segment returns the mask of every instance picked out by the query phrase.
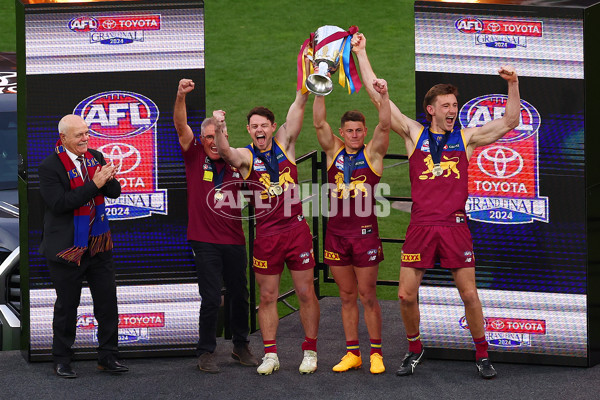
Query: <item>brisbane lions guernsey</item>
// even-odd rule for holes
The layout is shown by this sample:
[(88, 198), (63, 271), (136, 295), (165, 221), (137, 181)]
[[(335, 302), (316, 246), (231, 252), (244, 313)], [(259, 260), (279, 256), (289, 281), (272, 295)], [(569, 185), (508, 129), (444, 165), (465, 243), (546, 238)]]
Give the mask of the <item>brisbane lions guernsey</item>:
[(363, 235), (372, 234), (378, 235), (377, 218), (375, 214), (375, 208), (374, 189), (382, 177), (374, 171), (364, 151), (366, 146), (356, 154), (348, 154), (343, 147), (338, 151), (327, 171), (329, 183), (335, 185), (330, 192), (330, 215), (327, 227), (327, 231), (340, 236), (359, 237)]
[[(304, 221), (299, 193), (297, 168), (295, 162), (289, 159), (274, 137), (271, 150), (261, 153), (251, 144), (246, 147), (252, 152), (253, 160), (248, 176), (243, 179), (256, 184), (250, 184), (249, 189), (254, 192), (252, 199), (255, 209), (256, 223), (256, 236), (267, 236), (277, 234), (294, 228)], [(279, 185), (282, 191), (278, 196), (272, 188), (271, 180), (270, 165), (266, 165), (261, 157), (271, 164), (272, 157), (276, 157), (279, 179)]]
[[(410, 224), (415, 225), (450, 225), (460, 223), (466, 223), (465, 205), (468, 197), (468, 161), (466, 153), (466, 143), (461, 129), (456, 129), (446, 134), (450, 135), (441, 153), (440, 165), (442, 172), (438, 177), (434, 173), (434, 164), (430, 150), (429, 139), (429, 128), (424, 128), (417, 141), (415, 148), (409, 158), (409, 170), (413, 203)], [(439, 143), (445, 135), (431, 132), (435, 140)]]

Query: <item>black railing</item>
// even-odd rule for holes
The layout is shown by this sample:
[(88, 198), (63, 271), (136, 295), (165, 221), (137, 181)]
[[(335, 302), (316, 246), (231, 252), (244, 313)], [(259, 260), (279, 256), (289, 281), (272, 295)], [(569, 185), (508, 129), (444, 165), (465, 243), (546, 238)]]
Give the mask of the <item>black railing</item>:
[[(321, 263), (320, 268), (323, 272), (323, 281), (327, 283), (333, 283), (335, 282), (334, 278), (329, 275), (329, 268), (325, 263)], [(327, 182), (326, 157), (325, 153), (321, 151), (321, 178), (322, 182)], [(410, 202), (413, 200), (409, 197), (387, 196), (382, 196), (382, 198), (392, 202)], [(377, 285), (384, 286), (398, 286), (398, 280), (377, 280)], [(400, 244), (404, 243), (405, 239), (381, 237), (382, 243), (393, 243)], [(383, 159), (389, 159), (408, 160), (408, 156), (399, 154), (387, 154)], [(325, 238), (327, 223), (327, 218), (323, 217), (322, 226), (322, 234)]]
[[(327, 227), (327, 217), (320, 218), (321, 213), (313, 213), (312, 217), (313, 247), (316, 266), (314, 272), (314, 282), (316, 295), (320, 299), (320, 284), (319, 271), (323, 271), (323, 282), (332, 283), (336, 281), (329, 274), (329, 268), (321, 259), (319, 232), (324, 238)], [(248, 210), (249, 262), (249, 282), (250, 326), (251, 332), (255, 332), (257, 328), (257, 312), (258, 308), (255, 277), (252, 266), (253, 254), (253, 244), (255, 237), (255, 229), (254, 208), (249, 205)], [(310, 180), (305, 180), (320, 187), (321, 183), (327, 183), (327, 173), (326, 156), (324, 152), (320, 152), (320, 160), (318, 160), (318, 151), (314, 150), (300, 157), (296, 161), (297, 165), (307, 161), (311, 161), (311, 175)], [(277, 299), (295, 312), (296, 308), (292, 306), (285, 300), (296, 293), (292, 289), (279, 295)], [(319, 192), (318, 190), (301, 199), (303, 204), (310, 201), (319, 201)], [(412, 201), (410, 197), (382, 196), (387, 200), (393, 202), (408, 202)], [(382, 243), (395, 243), (400, 244), (404, 243), (404, 239), (396, 238), (381, 237)], [(397, 154), (388, 154), (383, 158), (387, 159), (408, 160), (408, 156)], [(399, 281), (378, 280), (376, 285), (389, 286), (397, 286)], [(230, 338), (228, 327), (228, 319), (225, 317), (225, 337)], [(225, 296), (225, 309), (227, 314), (228, 309), (227, 296)]]

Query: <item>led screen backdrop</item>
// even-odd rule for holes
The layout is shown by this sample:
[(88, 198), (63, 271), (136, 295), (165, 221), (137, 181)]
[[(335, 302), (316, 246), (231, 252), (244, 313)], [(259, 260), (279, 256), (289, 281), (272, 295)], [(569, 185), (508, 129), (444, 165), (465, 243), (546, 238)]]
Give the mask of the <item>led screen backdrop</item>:
[[(54, 295), (45, 260), (37, 252), (41, 237), (43, 206), (39, 193), (38, 164), (52, 152), (58, 137), (57, 124), (63, 115), (70, 113), (81, 115), (90, 127), (90, 146), (99, 150), (118, 167), (117, 178), (123, 187), (119, 199), (107, 199), (107, 213), (111, 222), (117, 278), (120, 320), (119, 340), (122, 353), (188, 351), (196, 347), (199, 299), (192, 257), (186, 239), (187, 219), (185, 169), (171, 115), (180, 78), (192, 78), (196, 84), (195, 95), (188, 98), (189, 124), (197, 133), (205, 115), (204, 84), (204, 5), (201, 1), (123, 2), (109, 4), (89, 4), (84, 6), (48, 5), (24, 6), (26, 94), (26, 145), (27, 189), (29, 210), (28, 229), (30, 304), (30, 359), (45, 359), (49, 355), (52, 337), (51, 327)], [(95, 350), (97, 326), (88, 289), (83, 294), (77, 325), (76, 347), (83, 356)]]
[[(515, 67), (520, 77), (521, 115), (519, 126), (495, 143), (475, 150), (469, 162), (469, 197), (466, 208), (474, 241), (478, 285), (486, 319), (486, 336), (492, 350), (499, 352), (495, 359), (586, 365), (588, 356), (587, 283), (586, 191), (584, 140), (585, 83), (584, 69), (584, 31), (583, 8), (562, 8), (526, 7), (516, 5), (450, 4), (423, 1), (415, 3), (416, 91), (417, 117), (425, 124), (422, 102), (427, 89), (438, 83), (453, 83), (460, 91), (458, 124), (463, 128), (479, 126), (503, 115), (506, 102), (507, 84), (496, 72), (501, 65), (509, 64)], [(436, 355), (472, 359), (472, 354), (463, 350), (473, 348), (462, 304), (448, 272), (437, 269), (426, 275), (421, 293), (423, 336)]]

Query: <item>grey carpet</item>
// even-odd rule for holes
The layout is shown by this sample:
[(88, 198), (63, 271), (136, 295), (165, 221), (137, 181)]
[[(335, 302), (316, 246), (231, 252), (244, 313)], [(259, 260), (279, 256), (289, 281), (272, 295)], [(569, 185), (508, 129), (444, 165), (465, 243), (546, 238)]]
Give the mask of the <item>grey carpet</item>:
[[(490, 382), (479, 379), (473, 362), (437, 360), (428, 360), (419, 367), (415, 375), (408, 377), (398, 377), (394, 374), (406, 349), (406, 342), (396, 301), (381, 301), (384, 318), (383, 346), (384, 360), (387, 370), (383, 375), (374, 376), (369, 373), (368, 361), (363, 369), (339, 374), (332, 372), (331, 368), (345, 352), (345, 344), (341, 322), (339, 298), (325, 298), (320, 301), (321, 317), (318, 347), (319, 369), (314, 375), (300, 375), (297, 370), (302, 357), (300, 346), (304, 336), (297, 312), (279, 321), (278, 346), (281, 369), (270, 376), (259, 376), (253, 368), (241, 366), (230, 358), (231, 344), (219, 339), (217, 355), (222, 372), (213, 376), (197, 370), (195, 357), (182, 357), (123, 360), (132, 371), (119, 377), (99, 372), (94, 361), (79, 361), (72, 363), (80, 378), (72, 380), (62, 380), (53, 375), (51, 363), (27, 363), (18, 351), (0, 352), (0, 399), (141, 399), (357, 399), (484, 399), (600, 399), (600, 366), (586, 368), (495, 363), (499, 376)], [(360, 341), (363, 354), (368, 355), (368, 336), (361, 317)], [(251, 347), (255, 354), (262, 355), (260, 331), (251, 335)]]

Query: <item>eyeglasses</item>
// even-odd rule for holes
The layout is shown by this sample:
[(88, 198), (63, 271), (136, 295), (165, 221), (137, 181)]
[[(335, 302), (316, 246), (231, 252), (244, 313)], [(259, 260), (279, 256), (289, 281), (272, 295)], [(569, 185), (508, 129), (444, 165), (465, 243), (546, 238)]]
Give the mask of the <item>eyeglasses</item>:
[(207, 140), (209, 141), (213, 141), (215, 140), (215, 136), (211, 135), (207, 135), (209, 136), (202, 136), (202, 138)]

